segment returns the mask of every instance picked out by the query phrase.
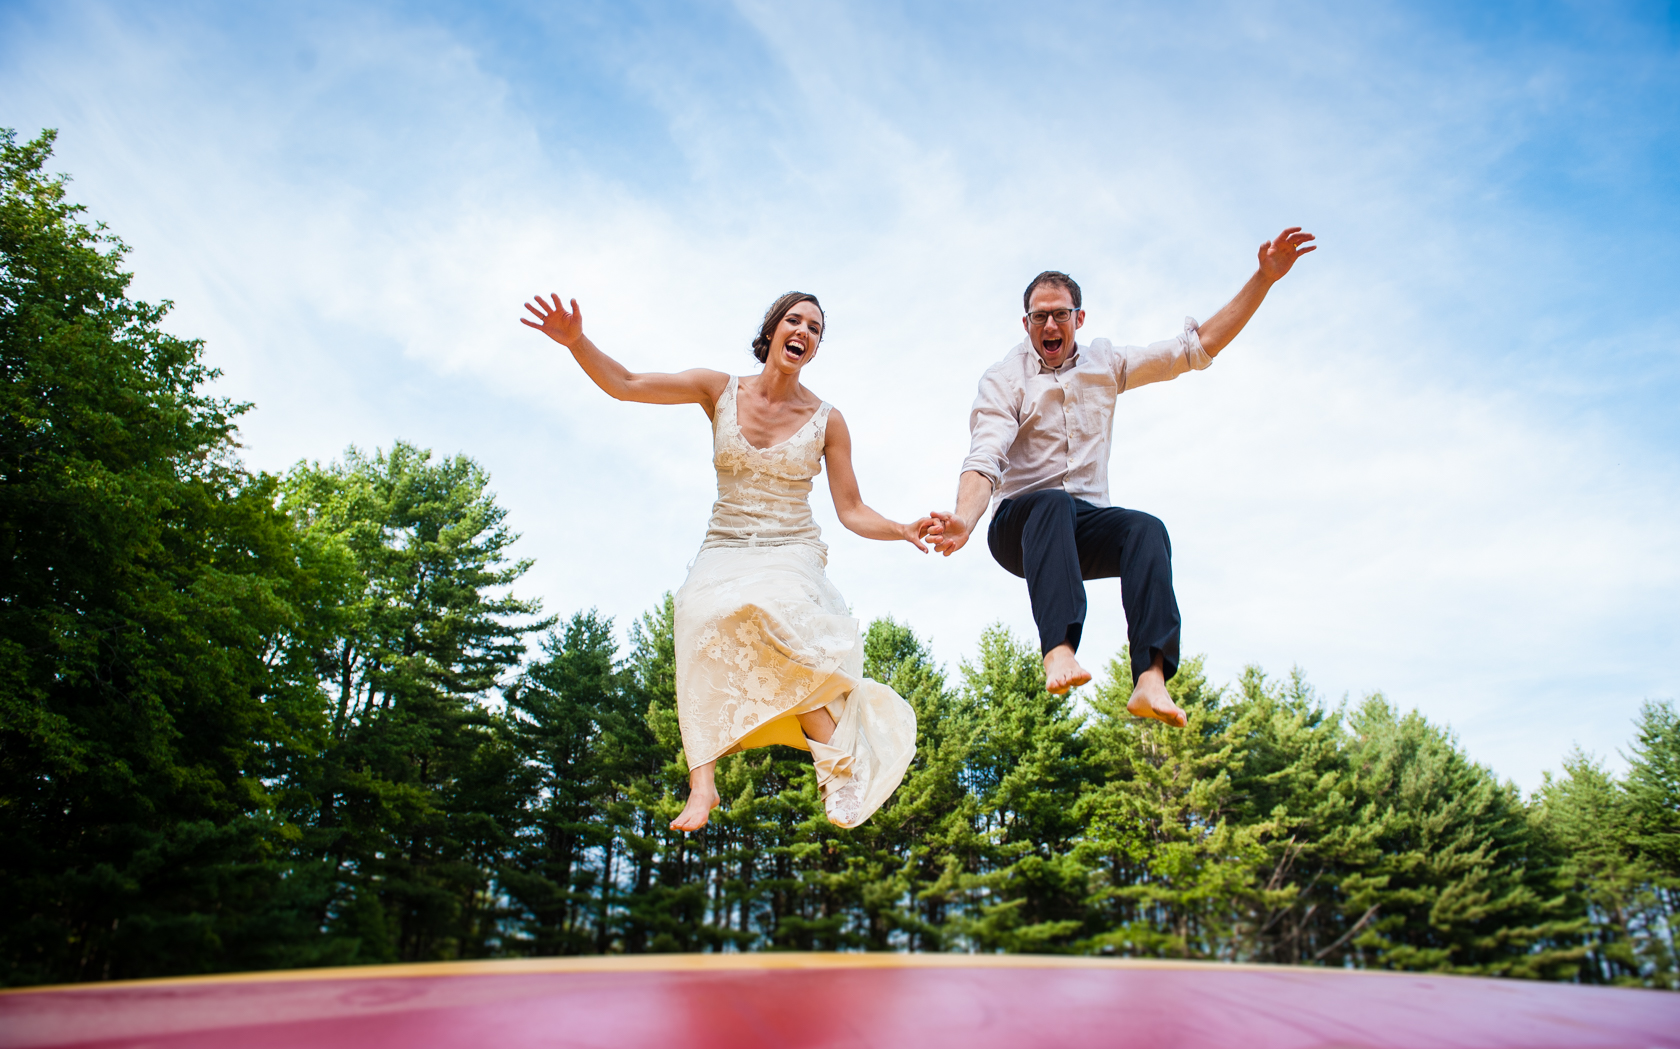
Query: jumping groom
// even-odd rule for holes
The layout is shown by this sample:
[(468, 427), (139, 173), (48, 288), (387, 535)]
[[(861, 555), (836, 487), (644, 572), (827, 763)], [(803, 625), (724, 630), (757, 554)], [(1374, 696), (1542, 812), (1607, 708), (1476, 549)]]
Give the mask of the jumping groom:
[(1246, 325), (1270, 289), (1302, 255), (1315, 250), (1313, 236), (1293, 226), (1260, 247), (1258, 270), (1231, 301), (1201, 325), (1188, 317), (1180, 335), (1145, 347), (1115, 347), (1106, 338), (1079, 344), (1075, 335), (1085, 322), (1079, 286), (1063, 272), (1047, 271), (1034, 278), (1023, 295), (1025, 339), (983, 375), (970, 417), (971, 449), (963, 466), (954, 513), (935, 512), (929, 538), (947, 556), (964, 546), (990, 502), (996, 503), (986, 538), (994, 558), (1006, 570), (1025, 579), (1040, 640), (1048, 691), (1061, 694), (1092, 679), (1076, 658), (1087, 607), (1083, 580), (1119, 576), (1135, 681), (1129, 712), (1183, 727), (1187, 716), (1169, 697), (1165, 683), (1177, 672), (1181, 619), (1172, 586), (1169, 537), (1161, 521), (1145, 512), (1109, 506), (1108, 471), (1116, 399), (1128, 390), (1206, 368)]

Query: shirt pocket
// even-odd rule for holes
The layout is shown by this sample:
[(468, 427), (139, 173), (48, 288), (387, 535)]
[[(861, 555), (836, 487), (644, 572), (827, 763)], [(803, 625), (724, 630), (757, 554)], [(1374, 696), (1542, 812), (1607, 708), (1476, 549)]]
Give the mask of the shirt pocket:
[(1117, 377), (1105, 372), (1080, 372), (1075, 375), (1068, 385), (1068, 394), (1072, 403), (1071, 419), (1083, 436), (1100, 437), (1109, 431), (1119, 390)]

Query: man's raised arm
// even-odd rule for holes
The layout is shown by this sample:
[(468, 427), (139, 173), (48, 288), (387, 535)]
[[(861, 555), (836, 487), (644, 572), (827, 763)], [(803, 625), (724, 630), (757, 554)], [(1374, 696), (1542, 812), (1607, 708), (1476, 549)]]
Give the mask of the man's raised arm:
[(1312, 234), (1302, 232), (1300, 227), (1286, 228), (1275, 240), (1261, 244), (1258, 254), (1259, 268), (1233, 299), (1199, 327), (1198, 333), (1201, 344), (1209, 356), (1215, 356), (1236, 337), (1256, 311), (1272, 285), (1289, 271), (1299, 257), (1316, 249), (1316, 245), (1306, 243), (1315, 239)]

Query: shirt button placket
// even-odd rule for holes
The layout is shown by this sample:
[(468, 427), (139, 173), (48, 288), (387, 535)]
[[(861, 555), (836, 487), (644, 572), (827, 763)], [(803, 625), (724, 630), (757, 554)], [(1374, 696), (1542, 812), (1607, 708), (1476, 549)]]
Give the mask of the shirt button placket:
[(1069, 418), (1070, 412), (1068, 403), (1069, 399), (1067, 391), (1066, 380), (1062, 378), (1063, 395), (1064, 434), (1066, 435), (1066, 450), (1067, 460), (1066, 467), (1070, 482), (1075, 460), (1072, 438), (1074, 429)]

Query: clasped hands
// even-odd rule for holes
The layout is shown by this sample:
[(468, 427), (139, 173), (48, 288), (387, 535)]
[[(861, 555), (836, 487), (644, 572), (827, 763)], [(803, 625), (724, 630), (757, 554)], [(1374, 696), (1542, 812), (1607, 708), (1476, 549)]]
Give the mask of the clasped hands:
[(923, 540), (932, 547), (934, 551), (948, 556), (963, 547), (971, 536), (971, 526), (955, 513), (934, 510), (929, 516), (922, 518), (909, 527), (914, 529), (915, 538), (911, 540), (919, 549), (924, 549)]

